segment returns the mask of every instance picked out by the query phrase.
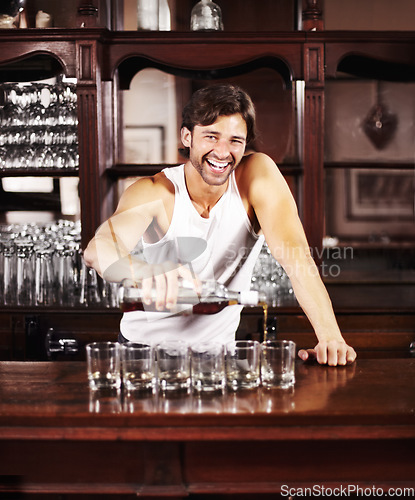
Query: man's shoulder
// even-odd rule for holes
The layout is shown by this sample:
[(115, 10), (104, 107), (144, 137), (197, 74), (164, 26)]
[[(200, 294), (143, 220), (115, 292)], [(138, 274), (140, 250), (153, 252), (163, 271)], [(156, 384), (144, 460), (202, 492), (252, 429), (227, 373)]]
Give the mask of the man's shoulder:
[(152, 176), (143, 177), (138, 179), (125, 190), (120, 201), (120, 208), (122, 209), (131, 208), (143, 205), (143, 204), (158, 201), (163, 201), (165, 204), (174, 199), (174, 187), (169, 179), (165, 176), (163, 172), (160, 172)]
[(174, 188), (173, 184), (169, 178), (167, 177), (163, 171), (160, 172), (151, 177), (152, 182), (155, 189), (167, 190), (169, 192), (174, 193)]
[(258, 152), (254, 152), (246, 155), (243, 157), (235, 173), (238, 184), (242, 184), (249, 183), (254, 178), (266, 173), (270, 169), (276, 169), (277, 167), (275, 163), (267, 154)]
[(273, 165), (275, 168), (275, 163), (270, 156), (264, 153), (260, 152), (253, 152), (245, 155), (242, 159), (240, 165), (246, 168), (252, 168), (252, 166), (256, 166), (260, 164), (267, 165)]
[(131, 186), (131, 190), (137, 193), (140, 192), (145, 192), (149, 194), (158, 195), (165, 193), (174, 193), (174, 188), (171, 181), (167, 178), (164, 172), (159, 172), (151, 176), (143, 177), (134, 182), (135, 183)]

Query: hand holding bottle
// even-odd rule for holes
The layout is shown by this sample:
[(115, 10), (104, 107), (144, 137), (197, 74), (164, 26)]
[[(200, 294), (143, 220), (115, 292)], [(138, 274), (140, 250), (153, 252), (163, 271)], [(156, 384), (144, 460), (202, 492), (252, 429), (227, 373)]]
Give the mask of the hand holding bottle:
[(156, 264), (150, 264), (140, 259), (129, 256), (118, 261), (110, 266), (104, 273), (104, 279), (111, 281), (121, 282), (123, 286), (124, 292), (122, 299), (128, 296), (128, 300), (139, 300), (143, 307), (152, 305), (156, 311), (173, 310), (178, 302), (179, 291), (181, 282), (187, 282), (187, 288), (191, 290), (193, 295), (197, 298), (201, 292), (201, 282), (188, 266), (169, 261)]
[(201, 292), (201, 285), (200, 281), (196, 276), (188, 267), (167, 261), (161, 264), (146, 264), (134, 273), (134, 283), (141, 282), (141, 296), (142, 302), (146, 305), (154, 304), (157, 311), (173, 310), (178, 302), (180, 291), (180, 282), (186, 281), (190, 286), (187, 287), (196, 298)]
[[(265, 295), (260, 292), (254, 291), (245, 291), (243, 292), (231, 291), (222, 285), (212, 280), (197, 282), (184, 279), (177, 279), (174, 286), (177, 286), (174, 304), (168, 308), (168, 301), (159, 301), (159, 295), (163, 285), (157, 289), (155, 281), (151, 288), (144, 290), (140, 283), (124, 280), (120, 300), (122, 310), (125, 312), (136, 310), (151, 310), (154, 303), (157, 310), (171, 311), (175, 309), (176, 305), (179, 306), (175, 312), (180, 312), (183, 310), (190, 311), (196, 314), (212, 314), (218, 312), (228, 305), (241, 305), (256, 306), (265, 302)], [(145, 279), (141, 282), (144, 286)], [(182, 307), (185, 305), (189, 307)]]

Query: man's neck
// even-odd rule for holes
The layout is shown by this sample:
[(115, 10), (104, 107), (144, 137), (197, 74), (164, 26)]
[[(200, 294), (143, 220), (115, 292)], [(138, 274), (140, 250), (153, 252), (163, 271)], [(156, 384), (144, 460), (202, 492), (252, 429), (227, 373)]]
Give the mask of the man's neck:
[(184, 169), (186, 186), (190, 199), (199, 213), (203, 217), (208, 218), (210, 211), (216, 204), (226, 191), (229, 183), (229, 178), (223, 185), (213, 186), (206, 183), (192, 165), (189, 160), (185, 165)]

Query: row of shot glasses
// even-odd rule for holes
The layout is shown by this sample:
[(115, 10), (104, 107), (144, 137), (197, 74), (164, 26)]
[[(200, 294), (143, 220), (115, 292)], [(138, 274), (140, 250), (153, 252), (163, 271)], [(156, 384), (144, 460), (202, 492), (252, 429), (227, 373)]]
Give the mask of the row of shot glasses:
[(179, 340), (166, 340), (154, 346), (140, 343), (94, 342), (86, 346), (89, 387), (93, 390), (108, 389), (123, 389), (128, 392), (133, 391), (145, 391), (169, 393), (175, 392), (220, 393), (226, 390), (230, 391), (251, 390), (261, 387), (287, 389), (295, 384), (295, 368), (296, 346), (293, 341), (281, 340), (265, 341), (261, 343), (251, 340), (237, 340), (223, 345), (219, 343), (207, 342), (191, 345)]

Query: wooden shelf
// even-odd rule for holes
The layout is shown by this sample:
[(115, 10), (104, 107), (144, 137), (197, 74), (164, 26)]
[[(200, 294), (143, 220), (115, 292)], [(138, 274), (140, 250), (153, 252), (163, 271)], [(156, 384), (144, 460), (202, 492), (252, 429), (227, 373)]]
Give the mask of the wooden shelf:
[[(172, 167), (180, 163), (172, 164), (128, 164), (120, 163), (106, 169), (106, 175), (111, 178), (114, 179), (124, 178), (134, 176), (148, 176), (156, 174), (165, 168)], [(299, 165), (279, 165), (278, 167), (282, 174), (288, 176), (298, 176), (303, 174), (303, 168)]]
[(19, 177), (23, 176), (38, 177), (78, 177), (79, 173), (79, 169), (69, 169), (47, 168), (42, 168), (22, 169), (13, 168), (9, 169), (4, 169), (0, 170), (0, 177)]

